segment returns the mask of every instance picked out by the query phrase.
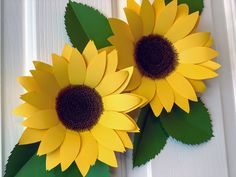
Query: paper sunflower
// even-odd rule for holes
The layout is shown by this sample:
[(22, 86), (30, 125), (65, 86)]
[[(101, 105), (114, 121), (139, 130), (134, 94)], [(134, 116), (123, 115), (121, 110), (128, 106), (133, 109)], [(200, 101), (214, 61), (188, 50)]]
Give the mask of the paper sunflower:
[(199, 12), (189, 14), (188, 4), (177, 5), (177, 0), (173, 0), (169, 4), (165, 4), (165, 0), (155, 0), (153, 4), (146, 0), (142, 1), (141, 7), (133, 0), (127, 0), (127, 7), (124, 9), (128, 24), (118, 19), (112, 18), (108, 20), (115, 35), (108, 39), (117, 49), (119, 58), (118, 68), (120, 69), (131, 66), (135, 67), (133, 76), (128, 87), (131, 91), (147, 98), (155, 115), (159, 116), (164, 107), (168, 113), (172, 110), (174, 103), (187, 112), (190, 112), (189, 104), (189, 100), (197, 101), (196, 92), (203, 92), (206, 86), (202, 80), (213, 78), (218, 75), (213, 71), (218, 69), (221, 65), (211, 60), (219, 54), (216, 51), (210, 48), (213, 42), (211, 35), (207, 32), (195, 32), (199, 19)]
[(19, 77), (18, 80), (21, 84), (28, 92), (20, 97), (25, 103), (19, 106), (14, 112), (18, 115), (28, 118), (22, 123), (26, 128), (18, 144), (28, 144), (40, 142), (37, 155), (46, 155), (46, 169), (49, 170), (60, 164), (62, 171), (66, 170), (74, 161), (80, 170), (81, 174), (85, 177), (91, 165), (94, 165), (97, 159), (113, 167), (117, 167), (117, 163), (114, 151), (120, 152), (124, 152), (125, 148), (132, 148), (132, 143), (127, 132), (138, 132), (139, 130), (133, 119), (126, 114), (131, 111), (144, 104), (146, 99), (136, 95), (127, 93), (120, 94), (125, 89), (129, 82), (133, 71), (132, 67), (116, 72), (117, 64), (117, 54), (116, 50), (111, 51), (107, 56), (106, 51), (98, 52), (93, 42), (89, 41), (82, 54), (78, 50), (66, 44), (61, 56), (54, 54), (52, 56), (52, 66), (38, 61), (34, 62), (36, 69), (31, 71), (33, 77), (27, 76)]

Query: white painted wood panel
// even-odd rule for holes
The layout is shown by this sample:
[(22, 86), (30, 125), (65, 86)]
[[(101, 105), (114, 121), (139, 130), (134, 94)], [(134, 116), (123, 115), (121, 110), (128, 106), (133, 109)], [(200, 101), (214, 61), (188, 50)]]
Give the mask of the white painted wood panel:
[[(235, 59), (236, 54), (235, 45), (235, 22), (232, 16), (236, 8), (234, 0), (205, 0), (206, 7), (203, 13), (199, 29), (200, 30), (213, 32), (215, 40), (215, 48), (221, 53), (217, 60), (223, 65), (219, 72), (222, 75), (218, 78), (207, 82), (208, 90), (202, 96), (212, 116), (215, 136), (211, 141), (197, 147), (190, 147), (169, 139), (167, 145), (160, 155), (146, 165), (139, 168), (132, 169), (132, 155), (130, 151), (125, 155), (119, 156), (119, 170), (112, 170), (113, 177), (236, 177), (236, 151), (236, 143), (235, 136), (236, 132), (235, 103), (234, 90), (236, 81), (235, 72)], [(11, 150), (17, 142), (20, 135), (23, 129), (20, 123), (23, 120), (12, 115), (12, 109), (20, 103), (18, 96), (24, 92), (16, 81), (16, 77), (28, 73), (28, 70), (32, 68), (32, 60), (37, 59), (51, 63), (51, 53), (56, 53), (60, 54), (65, 42), (69, 42), (64, 25), (64, 18), (65, 6), (68, 0), (1, 0), (1, 88), (1, 120), (0, 124), (1, 128), (1, 153), (0, 157), (2, 162), (1, 167), (3, 167)], [(107, 16), (117, 16), (124, 18), (122, 10), (125, 4), (125, 0), (75, 0), (79, 2), (83, 2), (99, 9)], [(4, 168), (0, 169), (1, 173)]]

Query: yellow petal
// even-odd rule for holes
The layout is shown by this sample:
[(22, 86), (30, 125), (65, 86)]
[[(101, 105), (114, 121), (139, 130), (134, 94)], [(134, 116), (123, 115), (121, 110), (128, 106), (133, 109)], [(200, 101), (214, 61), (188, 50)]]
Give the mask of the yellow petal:
[(63, 88), (69, 85), (70, 84), (68, 74), (68, 62), (63, 58), (55, 54), (52, 54), (53, 71), (55, 77), (57, 81), (61, 88)]
[(140, 8), (140, 7), (135, 0), (127, 0), (127, 8), (132, 10), (136, 12), (138, 14), (139, 14)]
[(133, 67), (133, 71), (130, 79), (128, 83), (128, 85), (125, 90), (126, 91), (130, 91), (135, 89), (140, 85), (142, 77), (140, 73), (137, 68), (138, 67)]
[(73, 46), (72, 48), (69, 44), (65, 44), (62, 52), (62, 57), (63, 57), (69, 61), (71, 56), (72, 50), (73, 52)]
[(20, 76), (22, 77), (18, 77), (17, 79), (20, 84), (28, 91), (35, 91), (39, 89), (39, 88), (36, 82), (33, 77), (27, 76)]
[(212, 70), (216, 70), (220, 68), (221, 66), (221, 65), (213, 61), (209, 61), (199, 64), (200, 65), (207, 68)]
[(106, 51), (108, 53), (113, 52), (111, 51), (115, 50), (115, 46), (109, 46), (102, 48), (98, 50), (98, 53), (100, 53), (104, 51)]
[(44, 130), (39, 130), (35, 129), (27, 128), (23, 133), (19, 141), (19, 143), (20, 145), (29, 144), (35, 143), (41, 141), (42, 138), (46, 131)]
[(29, 92), (25, 94), (20, 97), (23, 100), (31, 105), (40, 109), (50, 108), (54, 108), (55, 106), (55, 100), (54, 100), (50, 98), (46, 95), (42, 93), (36, 92)]
[(195, 25), (197, 22), (199, 16), (199, 12), (195, 12), (185, 17), (183, 17), (176, 21), (173, 25), (168, 31), (165, 35), (165, 37), (171, 41), (173, 43), (183, 38), (189, 34), (195, 26)]
[(188, 99), (185, 98), (179, 95), (178, 93), (174, 92), (175, 96), (175, 101), (176, 105), (177, 105), (186, 112), (189, 113), (190, 109)]
[(169, 76), (168, 75), (166, 79), (175, 92), (176, 92), (181, 96), (185, 98), (189, 99), (193, 101), (197, 101), (197, 97), (195, 92), (192, 86), (187, 79), (186, 79), (180, 74), (176, 72), (172, 72)]
[(162, 105), (163, 105), (167, 112), (170, 112), (173, 106), (174, 102), (174, 96), (173, 91), (169, 84), (168, 83), (165, 79), (157, 79), (159, 80), (155, 80), (156, 86), (156, 93), (158, 97), (159, 98)]
[(174, 42), (174, 47), (176, 48), (178, 52), (181, 52), (187, 49), (193, 48), (196, 47), (204, 46), (204, 45), (208, 40), (210, 36), (210, 33), (204, 32), (200, 32), (198, 33), (194, 33), (190, 35), (189, 35), (183, 39), (180, 40), (175, 43)]
[(156, 20), (154, 28), (154, 32), (155, 34), (164, 35), (170, 28), (174, 22), (176, 16), (177, 10), (177, 0), (173, 0), (173, 1), (169, 3), (166, 7), (162, 9), (159, 16)]
[(86, 176), (87, 172), (88, 172), (91, 165), (94, 165), (97, 159), (98, 155), (98, 145), (96, 141), (93, 136), (92, 136), (90, 132), (86, 131), (87, 132), (82, 132), (80, 133), (81, 141), (81, 148), (79, 153), (75, 161), (80, 171), (83, 176)]
[(204, 47), (194, 47), (196, 48), (192, 48), (185, 50), (178, 55), (179, 61), (181, 63), (193, 63), (195, 64), (205, 62), (214, 58), (217, 57), (218, 53), (218, 52), (210, 48)]
[(53, 127), (59, 123), (59, 120), (57, 114), (55, 110), (50, 110), (50, 109), (48, 110), (43, 110), (39, 111), (34, 114), (29, 118), (25, 120), (22, 124), (23, 125), (27, 127), (38, 129), (47, 129)]
[(132, 122), (126, 115), (126, 114), (121, 113), (112, 111), (104, 111), (100, 118), (99, 123), (100, 124), (108, 128), (119, 130), (123, 130), (130, 131), (135, 130), (137, 127), (137, 125)]
[(97, 124), (90, 130), (95, 139), (97, 140), (98, 144), (100, 144), (109, 149), (120, 152), (124, 152), (125, 150), (125, 149), (121, 140), (114, 130), (111, 129), (101, 125), (102, 124)]
[(112, 50), (107, 56), (107, 64), (105, 74), (106, 75), (108, 74), (116, 71), (118, 64), (118, 57), (117, 50)]
[(204, 46), (207, 47), (211, 47), (213, 45), (214, 41), (212, 37), (211, 36)]
[(60, 148), (60, 153), (61, 167), (62, 171), (64, 171), (73, 163), (77, 156), (80, 150), (81, 140), (80, 141), (80, 136), (78, 132), (69, 130), (67, 128), (65, 138)]
[(116, 132), (119, 136), (123, 143), (126, 148), (133, 149), (133, 145), (131, 140), (128, 134), (129, 133), (127, 133), (124, 131), (122, 131), (116, 130)]
[(60, 164), (60, 150), (59, 148), (57, 149), (56, 150), (52, 152), (47, 154), (46, 157), (46, 170), (50, 170), (54, 168), (58, 165)]
[(93, 41), (89, 41), (85, 48), (83, 52), (83, 55), (85, 59), (87, 64), (89, 64), (92, 60), (94, 57), (98, 55), (98, 52), (96, 47)]
[(143, 25), (141, 17), (135, 12), (134, 11), (127, 8), (124, 8), (124, 10), (129, 26), (132, 33), (136, 41), (142, 37), (143, 33)]
[(128, 39), (132, 41), (134, 41), (134, 38), (129, 27), (126, 23), (121, 20), (115, 18), (112, 18), (108, 19), (108, 20), (114, 34), (115, 35), (120, 36), (124, 36)]
[(176, 71), (180, 73), (184, 76), (188, 78), (193, 79), (200, 80), (213, 78), (217, 76), (218, 74), (214, 72), (213, 71), (201, 66), (192, 64), (181, 64), (177, 67)]
[(112, 45), (116, 46), (116, 47), (118, 51), (118, 59), (119, 57), (118, 64), (118, 68), (121, 69), (132, 66), (136, 65), (135, 64), (133, 52), (134, 52), (134, 44), (130, 41), (122, 37), (116, 38), (118, 37), (113, 36), (108, 39), (112, 44)]
[(98, 86), (96, 87), (96, 91), (98, 91), (98, 92), (101, 96), (105, 96), (110, 94), (116, 91), (126, 80), (128, 76), (128, 72), (126, 71), (120, 71), (118, 72), (114, 72), (109, 74), (105, 76)]
[(66, 131), (65, 127), (60, 124), (58, 124), (58, 125), (49, 129), (45, 134), (42, 139), (37, 153), (39, 156), (52, 152), (58, 148), (62, 143), (64, 140), (65, 135)]
[(187, 4), (181, 4), (179, 5), (178, 5), (176, 17), (175, 21), (179, 19), (188, 15), (189, 13), (189, 8)]
[(202, 93), (203, 92), (206, 90), (206, 86), (203, 81), (197, 80), (188, 79), (195, 91), (198, 92)]
[(34, 70), (32, 71), (31, 72), (35, 80), (41, 89), (45, 94), (47, 94), (53, 98), (57, 98), (56, 97), (60, 89), (60, 87), (57, 82), (54, 75), (51, 73), (43, 71), (36, 70), (36, 71)]
[(106, 67), (106, 53), (105, 51), (94, 57), (94, 58), (90, 63), (87, 68), (87, 73), (86, 75), (84, 84), (93, 88), (94, 88), (99, 84), (103, 77)]
[(99, 149), (98, 160), (99, 160), (110, 166), (114, 167), (118, 167), (118, 166), (115, 154), (113, 151), (107, 148), (106, 148), (99, 144)]
[(68, 65), (68, 73), (70, 82), (72, 85), (76, 85), (83, 84), (86, 76), (86, 65), (83, 57), (79, 52), (77, 49), (73, 49), (71, 53), (70, 61)]
[(161, 11), (165, 6), (165, 1), (163, 0), (154, 0), (153, 5), (155, 11), (155, 15), (157, 19), (158, 17), (159, 16)]
[(161, 103), (159, 98), (158, 97), (157, 93), (156, 91), (154, 98), (151, 100), (150, 105), (155, 116), (158, 117), (159, 117), (159, 116), (161, 113), (163, 109), (163, 105)]
[(143, 23), (143, 35), (148, 35), (152, 33), (154, 26), (155, 17), (154, 10), (150, 2), (148, 1), (150, 0), (143, 0), (142, 3), (140, 11), (140, 15)]
[[(147, 99), (144, 97), (143, 96), (132, 93), (129, 93), (129, 95), (136, 97), (138, 97), (140, 101), (138, 102), (140, 103), (136, 104), (137, 105), (125, 111), (124, 113), (128, 113), (140, 107), (142, 107), (146, 105), (147, 103), (148, 105)], [(133, 120), (132, 117), (131, 119)]]
[(135, 109), (138, 104), (139, 106), (141, 101), (142, 103), (142, 100), (138, 97), (131, 94), (125, 93), (121, 94), (119, 94), (106, 96), (102, 98), (103, 102), (104, 110), (108, 111), (112, 111), (125, 112), (128, 110), (130, 110)]
[(37, 107), (31, 106), (31, 105), (27, 103), (24, 103), (22, 104), (13, 110), (13, 114), (24, 117), (28, 117), (27, 118), (31, 116), (40, 109), (35, 108)]
[(140, 95), (148, 99), (148, 101), (151, 101), (153, 98), (155, 93), (156, 87), (154, 80), (151, 79), (147, 77), (142, 77), (142, 80), (140, 86), (135, 90), (132, 92), (138, 95)]
[(33, 61), (34, 67), (35, 65), (36, 70), (39, 70), (48, 72), (53, 73), (52, 66), (43, 62), (39, 61)]

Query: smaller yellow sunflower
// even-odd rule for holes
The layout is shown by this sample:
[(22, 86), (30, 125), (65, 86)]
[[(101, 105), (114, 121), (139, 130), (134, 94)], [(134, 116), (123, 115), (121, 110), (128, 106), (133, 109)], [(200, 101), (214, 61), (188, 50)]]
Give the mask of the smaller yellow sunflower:
[(94, 165), (97, 159), (113, 167), (117, 167), (117, 162), (114, 151), (120, 152), (124, 152), (125, 148), (132, 148), (132, 143), (127, 132), (138, 132), (139, 130), (134, 120), (126, 114), (144, 104), (146, 99), (134, 94), (126, 93), (121, 93), (127, 86), (129, 82), (133, 71), (132, 67), (116, 71), (118, 61), (116, 49), (107, 54), (106, 50), (99, 52), (91, 40), (85, 48), (82, 54), (76, 49), (66, 44), (61, 56), (54, 54), (52, 56), (52, 66), (38, 61), (34, 62), (36, 69), (31, 71), (32, 76), (27, 76), (19, 77), (18, 80), (21, 84), (28, 92), (20, 97), (25, 102), (13, 111), (16, 114), (27, 118), (22, 123), (26, 128), (18, 144), (28, 144), (40, 142), (37, 155), (46, 155), (46, 169), (49, 170), (60, 164), (63, 172), (75, 161), (82, 175), (86, 175), (91, 165)]
[(155, 115), (158, 117), (164, 108), (169, 113), (172, 109), (174, 103), (186, 112), (190, 112), (189, 104), (189, 100), (197, 101), (197, 97), (196, 92), (203, 92), (206, 88), (203, 80), (216, 77), (218, 75), (213, 71), (218, 69), (220, 65), (212, 60), (219, 54), (216, 51), (210, 48), (213, 42), (211, 35), (207, 32), (195, 32), (199, 19), (199, 12), (189, 14), (188, 4), (177, 5), (177, 0), (172, 1), (166, 5), (164, 0), (154, 0), (153, 5), (147, 0), (143, 0), (140, 7), (134, 0), (127, 0), (127, 7), (124, 9), (128, 24), (118, 19), (112, 18), (108, 20), (115, 35), (108, 39), (117, 48), (119, 59), (118, 68), (122, 69), (127, 67), (134, 66), (134, 72), (131, 81), (127, 88), (134, 93), (141, 95), (147, 98)]

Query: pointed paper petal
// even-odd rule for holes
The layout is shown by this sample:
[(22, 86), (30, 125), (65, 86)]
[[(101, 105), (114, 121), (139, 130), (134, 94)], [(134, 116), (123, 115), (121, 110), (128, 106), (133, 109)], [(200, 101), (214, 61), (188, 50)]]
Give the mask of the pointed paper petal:
[(220, 68), (221, 66), (221, 65), (213, 61), (209, 61), (199, 64), (200, 65), (207, 68), (212, 70), (216, 70)]
[(196, 47), (204, 46), (205, 42), (206, 43), (210, 36), (210, 33), (204, 32), (200, 32), (198, 33), (194, 33), (190, 35), (189, 35), (183, 39), (180, 40), (175, 43), (174, 42), (174, 47), (176, 48), (179, 53), (185, 50)]
[(35, 91), (39, 89), (39, 88), (36, 82), (33, 77), (27, 76), (20, 76), (22, 77), (18, 77), (17, 79), (20, 84), (28, 91)]
[(188, 79), (195, 91), (198, 92), (202, 93), (203, 92), (206, 90), (206, 86), (203, 81), (197, 80)]
[(214, 72), (213, 71), (206, 68), (198, 65), (188, 64), (181, 64), (177, 67), (176, 71), (180, 73), (185, 77), (192, 79), (200, 80), (213, 78), (217, 76), (218, 74)]
[(160, 13), (159, 17), (157, 18), (155, 23), (154, 32), (155, 34), (164, 35), (170, 28), (174, 22), (176, 16), (177, 10), (177, 0), (172, 0), (165, 8), (164, 7)]
[(118, 64), (118, 55), (117, 50), (112, 50), (107, 56), (107, 64), (105, 74), (106, 75), (108, 74), (116, 71)]
[(156, 86), (156, 93), (158, 97), (159, 98), (162, 105), (163, 105), (167, 112), (170, 112), (173, 106), (174, 102), (174, 96), (173, 91), (169, 84), (168, 83), (165, 79), (158, 79), (160, 80), (155, 80)]
[(36, 70), (44, 71), (48, 72), (53, 73), (52, 66), (43, 62), (39, 61), (33, 61), (34, 67), (35, 65)]
[(128, 91), (132, 91), (130, 90), (138, 89), (136, 88), (140, 85), (142, 78), (142, 77), (140, 73), (136, 67), (133, 67), (133, 70), (132, 75), (128, 84), (128, 85), (125, 90)]
[(62, 171), (64, 171), (73, 163), (77, 156), (80, 150), (81, 140), (80, 141), (80, 136), (78, 132), (69, 130), (67, 129), (66, 133), (65, 138), (60, 148), (60, 153), (61, 167)]
[(27, 118), (31, 116), (36, 112), (39, 110), (40, 109), (38, 109), (35, 107), (34, 107), (27, 103), (24, 103), (22, 104), (13, 110), (13, 114), (24, 117), (28, 117)]
[(101, 125), (102, 124), (97, 124), (90, 130), (95, 139), (97, 140), (98, 144), (100, 144), (109, 149), (120, 152), (124, 152), (125, 150), (125, 149), (122, 142), (119, 137), (114, 130), (111, 129)]
[(174, 92), (175, 96), (175, 101), (176, 105), (177, 105), (186, 112), (189, 113), (190, 109), (188, 99), (185, 98), (179, 95), (178, 93)]
[(60, 148), (59, 148), (54, 151), (46, 155), (46, 170), (50, 170), (54, 168), (58, 165), (60, 164)]
[(187, 4), (180, 4), (177, 9), (177, 12), (175, 21), (179, 19), (188, 15), (189, 13), (189, 8)]
[(93, 41), (89, 41), (83, 52), (83, 55), (86, 61), (87, 65), (91, 62), (94, 57), (98, 55), (98, 52), (96, 47)]
[(62, 52), (62, 57), (63, 57), (69, 61), (71, 56), (72, 50), (73, 52), (73, 46), (72, 48), (69, 44), (65, 44)]
[(158, 97), (157, 93), (156, 91), (154, 98), (151, 100), (150, 105), (155, 116), (158, 117), (159, 117), (159, 116), (161, 113), (163, 109), (163, 105), (161, 103), (159, 98)]
[(195, 26), (195, 25), (197, 22), (199, 16), (199, 12), (195, 12), (185, 17), (183, 17), (176, 21), (173, 25), (168, 31), (165, 35), (165, 37), (171, 41), (173, 43), (183, 38), (189, 34)]
[(68, 65), (68, 73), (70, 82), (72, 85), (76, 85), (83, 84), (86, 76), (86, 64), (83, 57), (77, 49), (73, 49), (71, 53), (70, 61)]
[(135, 0), (127, 0), (127, 8), (134, 11), (138, 14), (139, 14), (140, 8), (140, 7)]
[(106, 148), (99, 144), (99, 149), (98, 160), (99, 160), (110, 166), (114, 167), (118, 167), (118, 166), (115, 154), (113, 151), (107, 148)]
[(172, 72), (169, 76), (168, 75), (166, 79), (175, 92), (176, 92), (183, 97), (189, 99), (193, 101), (197, 101), (197, 97), (195, 92), (192, 86), (188, 81), (187, 79), (186, 79), (180, 74), (176, 72)]
[(212, 46), (214, 42), (214, 41), (212, 37), (211, 36), (204, 46), (207, 47), (212, 47)]
[(155, 15), (157, 19), (158, 18), (162, 9), (165, 7), (165, 1), (163, 0), (154, 0), (153, 5), (155, 11)]
[(68, 74), (68, 64), (67, 60), (55, 54), (52, 54), (53, 71), (54, 74), (56, 79), (59, 84), (61, 88), (63, 88), (69, 85), (70, 84)]
[(214, 58), (218, 56), (218, 52), (210, 48), (204, 47), (194, 47), (196, 48), (191, 48), (186, 50), (182, 52), (178, 55), (179, 61), (181, 63), (193, 63), (195, 64), (205, 62)]
[(59, 118), (58, 120), (57, 114), (55, 110), (52, 110), (48, 109), (50, 110), (43, 110), (39, 111), (34, 114), (29, 118), (25, 120), (22, 124), (23, 125), (27, 127), (38, 129), (47, 129), (56, 126), (59, 122)]
[(126, 148), (133, 149), (133, 145), (131, 140), (128, 134), (129, 133), (127, 133), (124, 131), (122, 131), (116, 130), (116, 132), (119, 136), (123, 143)]
[(60, 124), (59, 124), (56, 126), (51, 128), (46, 132), (41, 141), (37, 154), (41, 156), (42, 155), (52, 152), (58, 148), (62, 143), (64, 140), (65, 135), (66, 131), (65, 127), (64, 127)]
[(19, 143), (20, 145), (29, 144), (35, 143), (41, 141), (42, 138), (46, 131), (47, 130), (39, 130), (35, 129), (27, 128), (23, 133), (19, 141)]
[(106, 67), (106, 53), (105, 51), (94, 57), (94, 58), (90, 63), (87, 68), (87, 72), (84, 84), (93, 88), (94, 88), (99, 84), (103, 77)]

